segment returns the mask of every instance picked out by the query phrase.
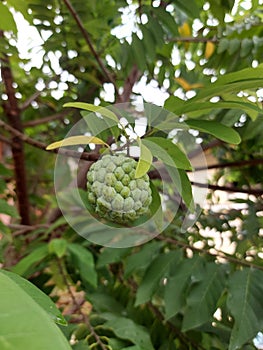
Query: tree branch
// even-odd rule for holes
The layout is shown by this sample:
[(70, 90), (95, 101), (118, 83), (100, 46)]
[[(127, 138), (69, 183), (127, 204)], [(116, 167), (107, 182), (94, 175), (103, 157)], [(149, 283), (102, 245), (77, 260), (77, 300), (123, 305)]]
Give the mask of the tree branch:
[(82, 152), (82, 153), (75, 151), (61, 148), (59, 149), (48, 150), (46, 149), (47, 145), (39, 141), (33, 139), (24, 134), (10, 126), (6, 123), (1, 120), (0, 121), (0, 126), (2, 126), (5, 130), (9, 132), (26, 143), (30, 145), (45, 151), (48, 152), (54, 153), (58, 153), (65, 156), (87, 160), (95, 161), (98, 160), (99, 156), (97, 152)]
[(180, 247), (185, 248), (201, 253), (215, 257), (221, 258), (238, 265), (255, 268), (255, 269), (262, 270), (263, 272), (263, 266), (254, 264), (254, 263), (245, 260), (241, 260), (232, 256), (229, 255), (221, 251), (214, 249), (216, 253), (213, 253), (203, 248), (198, 248), (191, 245), (180, 240), (177, 240), (173, 238), (162, 236), (164, 235), (159, 235), (154, 238), (159, 240), (164, 241)]
[(120, 102), (125, 103), (123, 102), (128, 102), (134, 85), (138, 80), (141, 74), (136, 64), (134, 64), (131, 70), (124, 83), (123, 89), (123, 93), (120, 95), (118, 97), (116, 103)]
[(248, 160), (236, 161), (225, 163), (221, 163), (205, 166), (201, 167), (197, 167), (193, 170), (197, 171), (200, 171), (208, 169), (216, 169), (234, 167), (243, 167), (250, 165), (254, 165), (263, 164), (263, 159), (261, 158), (259, 159), (254, 159)]
[(64, 3), (67, 7), (79, 28), (84, 38), (90, 49), (90, 50), (98, 64), (108, 81), (113, 84), (117, 96), (120, 98), (120, 96), (115, 81), (112, 76), (108, 70), (105, 66), (99, 55), (95, 49), (90, 38), (89, 34), (85, 28), (82, 21), (71, 3), (70, 0), (63, 0)]
[(219, 39), (215, 38), (197, 37), (176, 37), (174, 38), (167, 38), (166, 40), (170, 42), (178, 42), (195, 43), (208, 43), (206, 42), (218, 43), (219, 41)]
[(19, 109), (22, 111), (26, 109), (30, 106), (33, 101), (34, 101), (41, 95), (42, 91), (36, 91), (33, 95), (28, 98), (24, 103), (19, 106)]
[(85, 314), (82, 310), (82, 303), (79, 302), (76, 298), (72, 290), (69, 282), (62, 265), (61, 261), (58, 257), (57, 260), (57, 264), (64, 283), (71, 298), (74, 306), (74, 311), (79, 313), (84, 323), (88, 328), (91, 334), (94, 338), (96, 340), (96, 344), (103, 350), (108, 350), (108, 348), (102, 341), (92, 325), (89, 318), (87, 314)]
[(207, 188), (214, 191), (218, 190), (220, 191), (236, 193), (242, 193), (254, 195), (254, 196), (259, 197), (263, 195), (263, 190), (259, 189), (246, 189), (234, 187), (227, 186), (223, 186), (208, 184), (199, 183), (195, 182), (191, 182), (192, 185), (201, 188)]
[(70, 110), (68, 109), (58, 113), (56, 113), (52, 115), (35, 120), (30, 121), (23, 123), (23, 127), (25, 128), (28, 127), (32, 127), (43, 124), (48, 123), (52, 121), (62, 119), (68, 114)]
[[(28, 225), (30, 224), (30, 207), (28, 195), (26, 174), (24, 150), (22, 138), (17, 136), (13, 134), (11, 146), (14, 164), (14, 168), (16, 184), (16, 190), (18, 201), (19, 213), (21, 217), (21, 223)], [(1, 66), (1, 71), (2, 79), (8, 99), (3, 103), (2, 103), (5, 114), (12, 128), (13, 129), (18, 131), (23, 136), (23, 128), (20, 116), (20, 112), (17, 99), (15, 95), (14, 81), (12, 73), (8, 56), (5, 55), (0, 58)], [(3, 31), (0, 31), (0, 38), (5, 36), (4, 35)]]

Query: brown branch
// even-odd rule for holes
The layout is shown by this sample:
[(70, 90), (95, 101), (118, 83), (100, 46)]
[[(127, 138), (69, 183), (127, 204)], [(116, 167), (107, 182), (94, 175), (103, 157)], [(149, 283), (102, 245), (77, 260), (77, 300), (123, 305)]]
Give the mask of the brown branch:
[(117, 96), (120, 97), (116, 83), (112, 76), (108, 70), (105, 66), (99, 55), (95, 49), (91, 40), (89, 34), (85, 28), (83, 23), (78, 14), (71, 3), (70, 0), (63, 0), (64, 3), (67, 7), (79, 28), (84, 38), (90, 49), (90, 50), (98, 64), (108, 81), (113, 84)]
[(205, 349), (202, 345), (197, 343), (192, 339), (187, 337), (187, 335), (182, 332), (172, 323), (166, 320), (164, 316), (158, 308), (158, 307), (153, 304), (152, 302), (148, 302), (147, 305), (149, 309), (155, 316), (158, 319), (162, 322), (165, 323), (172, 332), (188, 347), (189, 346), (189, 342), (194, 348), (194, 349), (198, 349), (205, 350)]
[(52, 121), (62, 119), (68, 114), (69, 114), (70, 110), (68, 109), (59, 113), (52, 114), (52, 115), (35, 120), (30, 121), (23, 123), (23, 127), (25, 128), (28, 127), (32, 127), (47, 123), (51, 122)]
[(88, 315), (84, 314), (81, 308), (83, 304), (79, 303), (74, 294), (69, 283), (60, 259), (57, 259), (57, 262), (60, 274), (62, 276), (64, 283), (71, 298), (74, 306), (75, 312), (78, 312), (82, 319), (82, 320), (87, 326), (91, 334), (94, 338), (96, 341), (97, 345), (99, 345), (102, 350), (108, 350), (108, 348), (101, 340), (99, 336), (96, 332), (94, 328), (91, 324)]
[(99, 156), (97, 152), (82, 152), (82, 153), (75, 151), (61, 148), (57, 149), (50, 150), (46, 150), (47, 145), (42, 142), (33, 139), (24, 134), (10, 126), (6, 123), (1, 120), (0, 121), (0, 126), (2, 126), (5, 130), (9, 132), (26, 143), (30, 145), (45, 151), (48, 152), (55, 153), (59, 153), (59, 154), (64, 156), (82, 159), (87, 160), (94, 161), (98, 160)]
[(19, 109), (22, 111), (26, 109), (30, 106), (33, 101), (34, 101), (41, 95), (42, 91), (36, 91), (33, 95), (29, 97), (26, 101), (19, 106)]
[(216, 38), (212, 38), (200, 37), (176, 37), (174, 38), (167, 38), (167, 41), (172, 42), (178, 42), (195, 43), (206, 43), (208, 42), (217, 43), (220, 41)]
[(188, 157), (190, 159), (192, 159), (202, 153), (208, 150), (222, 145), (224, 142), (220, 140), (216, 139), (215, 139), (210, 142), (204, 145), (202, 145), (201, 149), (200, 147), (193, 151), (189, 152)]
[[(11, 146), (14, 164), (14, 168), (16, 184), (16, 190), (18, 202), (19, 212), (21, 219), (21, 224), (30, 224), (30, 207), (27, 187), (27, 183), (23, 142), (21, 138), (16, 136), (13, 134)], [(8, 99), (3, 103), (2, 103), (5, 114), (12, 128), (16, 130), (23, 135), (23, 128), (20, 116), (20, 112), (17, 99), (15, 95), (14, 80), (10, 65), (8, 56), (2, 56), (1, 60), (1, 71), (2, 79)], [(0, 38), (5, 36), (4, 35), (3, 31), (0, 31)]]
[[(213, 191), (217, 191), (215, 190), (221, 191), (235, 193), (244, 193), (253, 195), (258, 197), (263, 195), (263, 190), (259, 189), (247, 189), (235, 187), (225, 186), (214, 185), (205, 183), (193, 182), (191, 182), (192, 185), (201, 188), (207, 188)], [(151, 170), (149, 173), (149, 177), (152, 179), (161, 179), (166, 181), (171, 182), (171, 179), (168, 173), (164, 167), (163, 169), (155, 170)], [(160, 170), (161, 170), (162, 176), (160, 176)]]
[(259, 189), (246, 189), (234, 187), (227, 186), (223, 186), (208, 184), (199, 183), (195, 182), (191, 182), (192, 185), (201, 188), (207, 188), (214, 191), (218, 190), (220, 191), (236, 193), (242, 193), (254, 195), (254, 196), (259, 197), (263, 195), (263, 190)]
[(4, 136), (0, 135), (0, 141), (4, 143), (9, 144), (11, 147), (13, 143), (10, 139), (9, 139)]
[(121, 103), (128, 102), (134, 85), (140, 77), (141, 73), (138, 68), (136, 64), (134, 64), (129, 74), (124, 83), (123, 89), (123, 93), (120, 95), (118, 97), (116, 101), (118, 103), (123, 102)]
[(245, 260), (241, 260), (237, 258), (236, 258), (214, 248), (215, 252), (216, 253), (213, 253), (208, 250), (202, 248), (198, 248), (191, 245), (187, 243), (177, 240), (173, 238), (162, 236), (164, 235), (159, 235), (154, 238), (177, 246), (178, 246), (192, 250), (196, 252), (202, 253), (207, 255), (224, 259), (234, 264), (248, 267), (257, 269), (263, 271), (263, 266), (254, 264), (254, 263)]
[(216, 169), (234, 167), (244, 167), (250, 165), (254, 165), (263, 164), (263, 159), (261, 158), (259, 159), (254, 159), (248, 160), (236, 161), (225, 163), (221, 163), (205, 166), (200, 167), (196, 167), (194, 170), (196, 171), (200, 171), (210, 169)]

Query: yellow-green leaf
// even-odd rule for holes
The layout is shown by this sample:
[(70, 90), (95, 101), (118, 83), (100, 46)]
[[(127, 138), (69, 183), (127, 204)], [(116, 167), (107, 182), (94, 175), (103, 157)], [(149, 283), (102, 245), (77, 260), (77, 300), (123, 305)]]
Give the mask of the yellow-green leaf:
[(64, 103), (63, 107), (71, 107), (89, 111), (94, 112), (100, 113), (103, 116), (113, 120), (117, 123), (119, 123), (119, 121), (117, 117), (113, 112), (108, 109), (104, 107), (94, 105), (86, 103), (80, 102), (70, 102), (65, 104)]
[(64, 139), (60, 141), (55, 142), (51, 144), (46, 147), (47, 150), (50, 150), (66, 146), (70, 146), (84, 144), (93, 144), (104, 145), (108, 147), (110, 146), (102, 140), (98, 138), (93, 136), (78, 135), (76, 136), (72, 136)]
[(136, 168), (135, 177), (135, 178), (139, 178), (145, 175), (148, 171), (152, 163), (153, 156), (152, 155), (151, 151), (143, 144), (142, 143), (140, 138), (138, 136), (137, 141), (140, 147), (140, 156), (138, 164)]

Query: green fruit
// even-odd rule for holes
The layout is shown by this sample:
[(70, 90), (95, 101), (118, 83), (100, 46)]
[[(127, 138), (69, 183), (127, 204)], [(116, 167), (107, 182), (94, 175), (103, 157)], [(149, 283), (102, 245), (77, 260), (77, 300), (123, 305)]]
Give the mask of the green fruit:
[(137, 166), (137, 162), (133, 159), (123, 155), (106, 155), (91, 166), (87, 176), (87, 185), (88, 199), (94, 210), (99, 216), (111, 221), (121, 223), (128, 223), (135, 220), (148, 212), (152, 199), (149, 178), (147, 174), (138, 179), (135, 179), (135, 170)]

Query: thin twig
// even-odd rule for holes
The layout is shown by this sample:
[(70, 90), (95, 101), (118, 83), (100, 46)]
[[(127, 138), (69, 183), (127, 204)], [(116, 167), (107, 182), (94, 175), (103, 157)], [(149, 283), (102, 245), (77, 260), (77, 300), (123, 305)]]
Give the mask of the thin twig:
[(152, 313), (162, 322), (164, 322), (170, 329), (173, 333), (177, 335), (180, 340), (187, 346), (189, 346), (189, 342), (193, 347), (194, 345), (194, 349), (198, 349), (205, 350), (205, 349), (202, 345), (198, 344), (193, 340), (189, 338), (175, 326), (175, 325), (168, 321), (165, 321), (165, 319), (162, 313), (161, 312), (153, 303), (149, 302), (147, 304)]
[(175, 37), (173, 38), (167, 38), (166, 40), (170, 42), (179, 42), (196, 43), (208, 43), (206, 42), (218, 43), (219, 41), (219, 39), (215, 38), (197, 37)]
[(30, 121), (23, 123), (23, 127), (32, 127), (47, 123), (51, 122), (52, 121), (62, 119), (67, 115), (69, 114), (70, 110), (68, 109), (58, 113), (52, 114), (52, 115), (35, 120)]
[(82, 312), (81, 307), (83, 306), (76, 299), (74, 294), (69, 283), (66, 275), (65, 275), (63, 267), (60, 259), (57, 259), (57, 263), (58, 265), (59, 271), (63, 279), (64, 283), (71, 298), (75, 308), (75, 312), (78, 312), (81, 316), (83, 321), (87, 326), (90, 332), (95, 339), (97, 343), (101, 348), (103, 350), (108, 350), (104, 343), (101, 340), (99, 336), (96, 332), (94, 328), (91, 324), (88, 316)]
[(251, 262), (249, 262), (245, 260), (241, 260), (227, 254), (214, 248), (213, 248), (216, 252), (215, 254), (206, 249), (200, 248), (195, 247), (187, 243), (174, 239), (175, 238), (166, 237), (162, 235), (159, 235), (155, 237), (157, 239), (174, 245), (179, 246), (186, 249), (186, 248), (197, 252), (202, 253), (207, 255), (224, 259), (237, 265), (239, 265), (257, 269), (263, 271), (263, 266), (257, 265)]
[(194, 182), (191, 182), (192, 185), (201, 188), (207, 188), (213, 191), (221, 191), (233, 193), (242, 193), (254, 195), (254, 196), (259, 197), (263, 195), (263, 190), (261, 189), (246, 189), (235, 187), (226, 186), (222, 186), (210, 184)]
[(235, 161), (226, 163), (222, 163), (214, 164), (206, 166), (196, 167), (194, 170), (195, 172), (209, 169), (216, 169), (234, 167), (241, 167), (250, 165), (254, 165), (263, 164), (263, 159), (261, 158), (257, 159), (245, 160), (238, 161)]
[(116, 94), (120, 99), (120, 97), (116, 83), (112, 76), (108, 70), (105, 66), (99, 55), (95, 49), (91, 40), (89, 34), (85, 28), (83, 23), (78, 14), (71, 3), (70, 0), (63, 0), (79, 28), (84, 38), (90, 49), (90, 50), (98, 64), (108, 81), (112, 83), (115, 89)]
[(4, 143), (8, 144), (12, 146), (13, 145), (12, 141), (4, 136), (0, 135), (0, 141)]
[(37, 91), (31, 95), (24, 103), (19, 106), (20, 111), (22, 111), (26, 109), (30, 106), (33, 101), (34, 101), (41, 95), (42, 91)]

